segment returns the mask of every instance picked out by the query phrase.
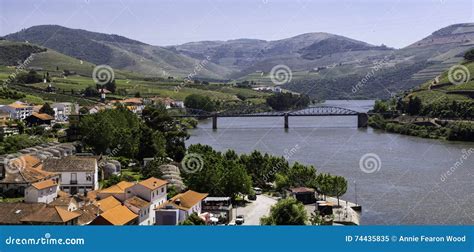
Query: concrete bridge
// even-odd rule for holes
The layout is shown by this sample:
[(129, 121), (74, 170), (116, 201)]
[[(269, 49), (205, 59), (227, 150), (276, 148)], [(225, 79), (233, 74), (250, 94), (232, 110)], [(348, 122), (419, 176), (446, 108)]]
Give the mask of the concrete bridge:
[(182, 118), (190, 117), (201, 118), (212, 118), (212, 125), (213, 129), (217, 129), (217, 121), (218, 117), (284, 117), (284, 127), (285, 129), (289, 128), (289, 117), (308, 116), (357, 116), (358, 121), (357, 124), (358, 128), (367, 127), (368, 119), (368, 114), (359, 112), (352, 110), (344, 108), (331, 106), (317, 106), (304, 109), (292, 111), (278, 112), (250, 113), (251, 114), (242, 113), (238, 113), (225, 111), (221, 112), (209, 112), (201, 110), (191, 109), (179, 109), (182, 113), (177, 115), (172, 115), (173, 117)]

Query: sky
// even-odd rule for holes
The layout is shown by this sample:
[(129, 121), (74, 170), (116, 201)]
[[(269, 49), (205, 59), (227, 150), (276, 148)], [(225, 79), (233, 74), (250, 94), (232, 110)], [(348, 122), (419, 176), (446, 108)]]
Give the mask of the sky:
[(54, 24), (104, 33), (120, 35), (154, 45), (173, 45), (205, 40), (225, 40), (243, 38), (274, 40), (282, 39), (309, 32), (326, 32), (340, 35), (377, 45), (384, 44), (391, 47), (400, 48), (411, 44), (446, 26), (457, 23), (474, 22), (474, 0), (312, 0), (130, 0), (0, 0), (0, 35), (6, 35), (35, 25)]

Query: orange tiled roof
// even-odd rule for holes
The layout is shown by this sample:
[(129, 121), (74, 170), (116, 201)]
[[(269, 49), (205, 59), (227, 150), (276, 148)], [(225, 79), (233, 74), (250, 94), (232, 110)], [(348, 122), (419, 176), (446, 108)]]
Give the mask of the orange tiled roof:
[(139, 216), (135, 214), (125, 206), (119, 205), (101, 214), (100, 216), (111, 224), (114, 225), (123, 225), (128, 223), (138, 217)]
[(67, 221), (71, 220), (80, 216), (80, 213), (72, 212), (66, 210), (58, 206), (55, 207), (55, 208), (58, 214), (63, 221), (63, 222), (67, 222)]
[(142, 104), (143, 102), (141, 98), (127, 98), (129, 99), (125, 99), (119, 102), (123, 103), (127, 103)]
[(124, 193), (126, 188), (128, 188), (134, 185), (134, 183), (125, 181), (121, 181), (115, 185), (113, 185), (100, 191), (99, 193), (109, 193), (113, 194)]
[(57, 183), (54, 181), (50, 179), (51, 180), (46, 180), (38, 182), (32, 184), (32, 186), (39, 190), (45, 189), (50, 187), (57, 186)]
[[(188, 210), (197, 204), (209, 195), (206, 193), (201, 193), (190, 190), (186, 191), (186, 192), (178, 194), (172, 198), (171, 198), (167, 204), (170, 204), (177, 208), (184, 210)], [(179, 205), (178, 203), (179, 200)]]
[(75, 212), (70, 212), (58, 206), (48, 206), (40, 211), (35, 212), (21, 219), (22, 222), (33, 223), (64, 223), (73, 219), (77, 218), (81, 215)]
[(17, 169), (14, 170), (19, 172), (6, 172), (4, 178), (0, 182), (1, 183), (13, 183), (17, 184), (22, 183), (34, 183), (51, 178), (57, 175), (57, 173), (42, 170), (42, 166), (41, 162), (37, 157), (29, 155), (22, 155), (22, 156), (15, 158), (10, 159), (7, 165)]
[(140, 209), (147, 207), (149, 207), (149, 206), (151, 203), (147, 201), (140, 198), (140, 197), (135, 196), (126, 200), (125, 200), (124, 204), (126, 205), (130, 205), (136, 207)]
[(10, 105), (7, 105), (13, 108), (27, 108), (32, 106), (28, 106), (20, 103), (13, 102), (15, 103), (8, 104)]
[(149, 178), (138, 183), (140, 184), (151, 190), (154, 190), (158, 188), (167, 184), (168, 182), (165, 180), (158, 179), (153, 177)]
[(33, 112), (32, 115), (33, 116), (42, 120), (54, 120), (54, 117), (51, 116), (47, 114), (43, 113), (39, 113)]
[(100, 209), (100, 210), (104, 211), (104, 212), (109, 210), (119, 205), (121, 205), (121, 202), (116, 199), (115, 197), (111, 196), (107, 197), (107, 198), (97, 201), (96, 204)]

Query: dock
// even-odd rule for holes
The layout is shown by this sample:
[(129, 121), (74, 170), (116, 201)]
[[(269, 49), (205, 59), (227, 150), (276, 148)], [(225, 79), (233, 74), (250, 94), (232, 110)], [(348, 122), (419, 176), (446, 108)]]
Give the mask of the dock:
[[(324, 201), (333, 206), (333, 214), (334, 218), (333, 221), (333, 225), (360, 225), (360, 223), (362, 208), (361, 206), (351, 202), (340, 199), (340, 207), (338, 207), (338, 203), (337, 198), (331, 197), (327, 197)], [(309, 216), (310, 214), (315, 212), (317, 203), (309, 205), (305, 205), (305, 208)]]

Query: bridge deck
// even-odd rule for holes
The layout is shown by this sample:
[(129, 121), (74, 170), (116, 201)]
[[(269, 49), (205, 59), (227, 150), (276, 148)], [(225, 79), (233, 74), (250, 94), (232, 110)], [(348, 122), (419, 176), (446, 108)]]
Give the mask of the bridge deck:
[(304, 109), (292, 111), (280, 112), (271, 112), (257, 113), (247, 114), (243, 113), (241, 114), (228, 111), (214, 112), (209, 112), (201, 110), (191, 109), (180, 110), (184, 112), (184, 113), (180, 115), (174, 115), (174, 117), (262, 117), (301, 116), (355, 116), (361, 113), (356, 111), (344, 108), (328, 106), (318, 106), (314, 107), (311, 107)]

